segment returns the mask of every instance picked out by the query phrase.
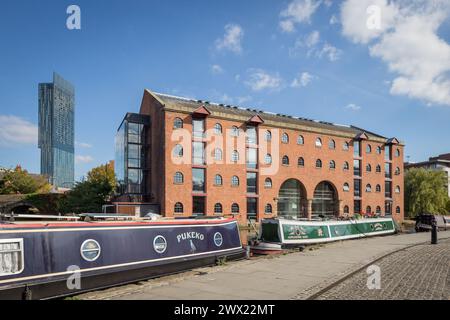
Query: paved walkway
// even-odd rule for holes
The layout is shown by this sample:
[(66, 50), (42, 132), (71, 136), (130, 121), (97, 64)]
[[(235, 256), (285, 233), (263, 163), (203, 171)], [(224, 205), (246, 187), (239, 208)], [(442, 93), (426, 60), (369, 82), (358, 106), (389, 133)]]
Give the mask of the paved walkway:
[[(418, 233), (378, 237), (356, 240), (351, 240), (328, 244), (300, 252), (273, 257), (267, 257), (227, 263), (225, 266), (201, 268), (188, 272), (138, 283), (80, 295), (78, 299), (205, 299), (209, 300), (250, 299), (304, 299), (378, 258), (386, 254), (412, 245), (430, 241), (430, 233)], [(450, 238), (450, 231), (439, 233), (439, 239)]]
[(450, 300), (450, 239), (441, 241), (436, 245), (418, 245), (392, 254), (376, 262), (376, 264), (380, 269), (380, 276), (379, 289), (368, 290), (367, 281), (368, 276), (366, 270), (362, 270), (341, 283), (320, 295), (317, 299), (321, 300), (326, 299), (352, 299), (375, 300), (379, 299), (440, 300)]

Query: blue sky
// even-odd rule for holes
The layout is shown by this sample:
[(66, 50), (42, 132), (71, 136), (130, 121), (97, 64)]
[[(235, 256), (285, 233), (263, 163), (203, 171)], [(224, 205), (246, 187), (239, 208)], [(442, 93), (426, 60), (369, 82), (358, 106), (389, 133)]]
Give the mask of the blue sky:
[[(441, 153), (450, 152), (450, 6), (443, 0), (431, 6), (428, 1), (345, 0), (243, 1), (129, 1), (109, 0), (83, 1), (44, 0), (40, 1), (3, 0), (0, 12), (0, 166), (11, 167), (20, 164), (32, 172), (39, 172), (39, 151), (36, 144), (38, 99), (37, 88), (39, 82), (50, 82), (54, 70), (72, 83), (76, 89), (76, 177), (80, 178), (89, 169), (114, 158), (114, 134), (125, 113), (138, 111), (144, 88), (160, 92), (278, 112), (344, 124), (352, 124), (389, 137), (395, 136), (406, 143), (406, 153), (413, 162)], [(81, 30), (68, 30), (66, 26), (66, 9), (73, 3), (81, 8)], [(380, 9), (381, 29), (369, 30), (366, 23), (369, 16), (366, 10), (373, 3)]]

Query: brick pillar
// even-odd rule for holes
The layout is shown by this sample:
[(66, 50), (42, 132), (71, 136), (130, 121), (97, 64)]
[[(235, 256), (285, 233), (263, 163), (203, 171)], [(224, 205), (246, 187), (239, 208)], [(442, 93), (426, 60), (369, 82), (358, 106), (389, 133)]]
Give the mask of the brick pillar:
[(310, 220), (312, 219), (312, 205), (313, 201), (312, 199), (308, 199), (307, 202), (307, 219)]
[(337, 203), (338, 209), (337, 207), (338, 217), (340, 217), (344, 215), (343, 204), (343, 200), (338, 200), (338, 205)]

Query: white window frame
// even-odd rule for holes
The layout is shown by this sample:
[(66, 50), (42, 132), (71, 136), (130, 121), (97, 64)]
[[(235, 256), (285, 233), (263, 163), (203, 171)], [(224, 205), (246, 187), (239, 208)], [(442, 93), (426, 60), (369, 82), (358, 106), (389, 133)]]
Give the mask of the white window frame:
[(8, 250), (3, 252), (15, 252), (20, 251), (21, 253), (21, 267), (19, 271), (12, 273), (0, 273), (0, 277), (7, 276), (9, 276), (19, 274), (23, 272), (25, 267), (24, 254), (24, 243), (23, 238), (14, 238), (10, 239), (0, 239), (0, 244), (9, 243), (19, 243), (19, 248), (21, 249), (15, 250)]

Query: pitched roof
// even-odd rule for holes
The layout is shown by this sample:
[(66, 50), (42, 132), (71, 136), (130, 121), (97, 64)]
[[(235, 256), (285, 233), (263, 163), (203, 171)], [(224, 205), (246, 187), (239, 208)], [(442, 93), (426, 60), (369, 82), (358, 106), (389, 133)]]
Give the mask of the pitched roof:
[(253, 108), (247, 108), (223, 104), (212, 103), (208, 101), (198, 100), (159, 93), (157, 93), (147, 90), (147, 92), (156, 97), (157, 100), (161, 101), (166, 109), (171, 109), (184, 110), (188, 112), (192, 112), (203, 106), (213, 115), (227, 114), (249, 118), (257, 116), (265, 122), (272, 121), (280, 123), (298, 125), (308, 127), (312, 129), (336, 131), (353, 137), (362, 133), (366, 134), (370, 140), (377, 140), (385, 142), (387, 138), (383, 136), (355, 126), (349, 125), (345, 125), (293, 116), (265, 111)]

